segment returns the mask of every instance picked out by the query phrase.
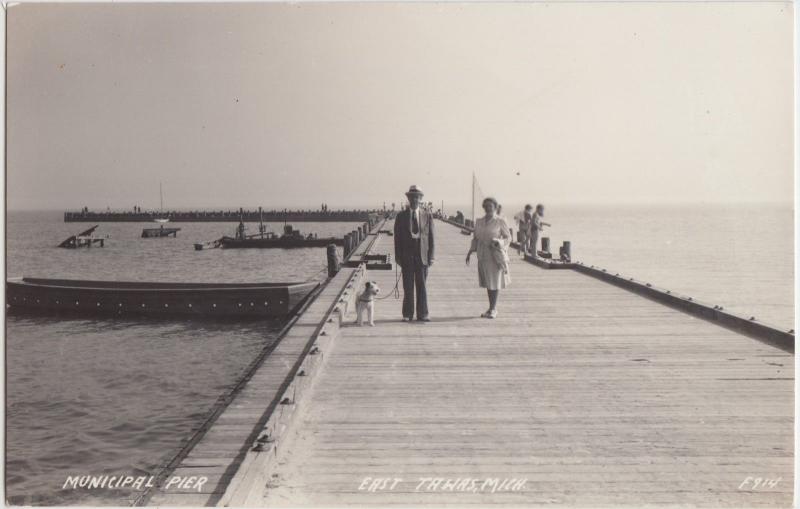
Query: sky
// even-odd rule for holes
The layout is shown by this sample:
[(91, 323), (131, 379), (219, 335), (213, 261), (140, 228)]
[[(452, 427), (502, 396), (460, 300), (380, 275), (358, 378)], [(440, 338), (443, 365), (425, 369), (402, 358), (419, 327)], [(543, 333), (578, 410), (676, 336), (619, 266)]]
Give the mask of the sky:
[(315, 208), (326, 202), (330, 208), (371, 207), (401, 201), (410, 184), (418, 185), (436, 204), (468, 203), (474, 171), (483, 191), (507, 203), (537, 202), (589, 204), (791, 202), (793, 195), (792, 2), (624, 3), (581, 3), (45, 4), (18, 4), (7, 13), (7, 201), (8, 209), (158, 209), (159, 183), (163, 183), (165, 208)]

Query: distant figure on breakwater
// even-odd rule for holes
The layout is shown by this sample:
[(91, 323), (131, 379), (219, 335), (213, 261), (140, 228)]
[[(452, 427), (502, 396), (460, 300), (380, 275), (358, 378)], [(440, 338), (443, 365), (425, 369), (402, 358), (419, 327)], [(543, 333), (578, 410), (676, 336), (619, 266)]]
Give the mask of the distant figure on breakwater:
[[(501, 249), (506, 252), (511, 240), (511, 235), (506, 221), (497, 215), (498, 203), (494, 198), (488, 197), (483, 200), (482, 206), (485, 212), (485, 216), (476, 220), (472, 241), (466, 257), (466, 264), (469, 265), (472, 253), (476, 251), (478, 258), (479, 287), (487, 289), (489, 304), (489, 309), (480, 316), (487, 318), (497, 318), (497, 304), (500, 290), (506, 287), (510, 282), (510, 275), (507, 269), (507, 264), (499, 263), (496, 254), (496, 249)], [(504, 257), (507, 261), (507, 252)]]
[(397, 214), (394, 227), (395, 261), (401, 267), (404, 297), (402, 309), (403, 321), (409, 322), (413, 319), (415, 308), (415, 292), (417, 320), (421, 322), (430, 321), (427, 302), (426, 283), (428, 269), (434, 263), (434, 240), (433, 221), (431, 215), (421, 206), (422, 191), (416, 186), (412, 185), (406, 194), (410, 207)]
[(550, 227), (552, 224), (541, 221), (544, 214), (544, 205), (540, 204), (537, 204), (536, 211), (533, 215), (530, 225), (529, 236), (528, 235), (530, 244), (529, 248), (532, 256), (536, 257), (538, 248), (538, 240), (542, 231), (544, 226)]

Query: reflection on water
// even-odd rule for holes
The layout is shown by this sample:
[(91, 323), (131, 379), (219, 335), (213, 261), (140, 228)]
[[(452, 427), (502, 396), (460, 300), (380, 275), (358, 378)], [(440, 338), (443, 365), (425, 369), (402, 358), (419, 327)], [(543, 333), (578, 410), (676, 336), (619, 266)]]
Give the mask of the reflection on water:
[[(149, 475), (159, 464), (173, 456), (221, 395), (232, 387), (258, 353), (273, 342), (284, 320), (235, 322), (163, 320), (101, 319), (16, 314), (7, 316), (7, 461), (6, 465), (7, 497), (14, 504), (127, 505), (127, 490), (61, 490), (69, 475)], [(143, 223), (102, 223), (97, 232), (112, 235), (105, 248), (66, 250), (52, 247), (68, 236), (89, 226), (82, 224), (64, 224), (59, 213), (10, 213), (8, 218), (8, 275), (96, 279), (227, 282), (300, 281), (316, 276), (325, 265), (325, 249), (279, 250), (228, 250), (194, 251), (192, 243), (217, 238), (233, 228), (234, 223), (183, 223), (177, 239), (139, 239)], [(341, 235), (354, 229), (353, 224), (338, 223), (296, 224), (303, 232), (315, 232), (320, 236)], [(276, 232), (282, 225), (271, 225)]]

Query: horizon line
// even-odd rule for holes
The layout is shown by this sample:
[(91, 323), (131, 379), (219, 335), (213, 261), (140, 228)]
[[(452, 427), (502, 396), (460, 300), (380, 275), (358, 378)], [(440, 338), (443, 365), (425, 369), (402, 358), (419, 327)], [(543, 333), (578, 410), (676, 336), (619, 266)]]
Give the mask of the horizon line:
[[(701, 205), (712, 206), (748, 206), (765, 205), (794, 206), (794, 200), (759, 200), (737, 201), (599, 201), (556, 201), (540, 200), (536, 203), (543, 203), (549, 206), (693, 206)], [(211, 205), (209, 206), (192, 206), (168, 208), (164, 211), (187, 212), (185, 211), (218, 211), (257, 210), (260, 205), (245, 205), (233, 206)], [(82, 208), (70, 208), (6, 207), (5, 212), (29, 212), (34, 211), (63, 213), (68, 212), (80, 212)], [(349, 207), (331, 207), (329, 211), (376, 210), (383, 210), (383, 203), (372, 205), (356, 205)], [(291, 212), (300, 210), (311, 211), (320, 211), (320, 208), (311, 208), (299, 206), (291, 207), (282, 207), (278, 206), (267, 208), (261, 205), (262, 209), (266, 212), (270, 212), (287, 210)], [(95, 209), (89, 208), (90, 212), (98, 213), (109, 212), (132, 212), (131, 208)], [(143, 213), (154, 212), (161, 212), (158, 208), (146, 208)], [(471, 204), (467, 201), (453, 205), (453, 207), (466, 206)], [(441, 200), (437, 204), (434, 200), (434, 208), (440, 208)], [(518, 202), (508, 202), (514, 205), (518, 205), (524, 201)], [(445, 201), (445, 209), (450, 208)], [(386, 210), (392, 210), (388, 206)]]

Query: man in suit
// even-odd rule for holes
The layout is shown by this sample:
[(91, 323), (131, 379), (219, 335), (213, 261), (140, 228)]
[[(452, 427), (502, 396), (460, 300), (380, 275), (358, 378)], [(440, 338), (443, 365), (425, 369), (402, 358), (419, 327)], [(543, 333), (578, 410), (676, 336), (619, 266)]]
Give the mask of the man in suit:
[(416, 310), (417, 320), (421, 322), (430, 322), (427, 303), (426, 282), (428, 269), (434, 263), (434, 242), (433, 217), (421, 207), (422, 191), (416, 186), (411, 186), (406, 195), (409, 202), (409, 208), (402, 211), (396, 216), (394, 227), (395, 259), (402, 270), (404, 297), (402, 310), (403, 320), (409, 322), (413, 319), (415, 308), (415, 292), (416, 294)]

